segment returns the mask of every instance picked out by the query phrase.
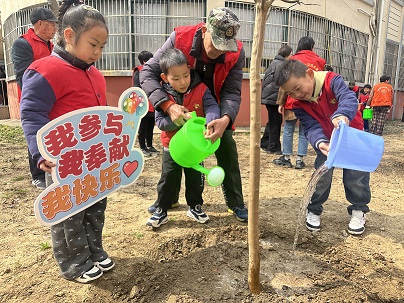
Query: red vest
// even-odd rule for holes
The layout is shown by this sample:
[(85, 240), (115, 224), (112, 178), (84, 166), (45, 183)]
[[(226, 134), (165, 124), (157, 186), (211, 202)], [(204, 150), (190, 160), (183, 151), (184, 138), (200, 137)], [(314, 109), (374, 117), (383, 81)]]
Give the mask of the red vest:
[(49, 43), (50, 43), (49, 48), (47, 43), (35, 34), (34, 30), (31, 27), (26, 34), (22, 35), (22, 36), (30, 45), (33, 51), (34, 61), (36, 60), (50, 55), (52, 51), (54, 46), (52, 42), (50, 40)]
[[(330, 139), (334, 127), (331, 121), (332, 116), (338, 108), (338, 102), (336, 99), (335, 95), (331, 89), (330, 84), (332, 80), (336, 75), (336, 74), (332, 72), (328, 72), (325, 79), (320, 95), (317, 100), (317, 103), (297, 100), (293, 103), (293, 108), (301, 108), (305, 111), (311, 116), (319, 122), (322, 127), (327, 138)], [(350, 126), (357, 129), (363, 130), (363, 121), (362, 116), (360, 111), (356, 111), (356, 115), (355, 116), (350, 123)]]
[[(184, 94), (183, 102), (183, 106), (187, 108), (190, 112), (195, 111), (198, 117), (205, 117), (203, 105), (203, 97), (207, 88), (206, 84), (200, 83), (188, 93)], [(161, 141), (164, 147), (168, 147), (171, 139), (175, 134), (178, 130), (172, 131), (161, 131)], [(171, 98), (175, 103), (175, 101), (171, 95), (168, 96)]]
[[(237, 63), (242, 48), (242, 44), (238, 39), (237, 41), (238, 48), (237, 52), (225, 52), (225, 58), (224, 63), (215, 65), (214, 80), (213, 78), (214, 86), (214, 93), (217, 101), (220, 105), (220, 92), (223, 84), (229, 72), (233, 66)], [(195, 57), (190, 56), (190, 53), (196, 31), (202, 27), (205, 23), (201, 23), (193, 26), (183, 26), (175, 28), (176, 36), (175, 43), (174, 47), (179, 49), (186, 55), (189, 65), (193, 68), (195, 68), (196, 62)]]
[(56, 101), (53, 106), (48, 116), (52, 120), (66, 113), (79, 109), (95, 106), (106, 106), (106, 84), (105, 79), (101, 72), (93, 66), (85, 70), (80, 69), (55, 56), (49, 56), (35, 61), (30, 65), (29, 69), (35, 70), (41, 74), (48, 82), (54, 91)]
[[(314, 71), (323, 71), (326, 63), (325, 59), (324, 59), (319, 56), (314, 52), (309, 50), (301, 50), (294, 55), (289, 58), (291, 59), (298, 60), (305, 64), (306, 64), (306, 66)], [(287, 100), (284, 107), (286, 109), (292, 109), (292, 106), (294, 99), (288, 96)]]

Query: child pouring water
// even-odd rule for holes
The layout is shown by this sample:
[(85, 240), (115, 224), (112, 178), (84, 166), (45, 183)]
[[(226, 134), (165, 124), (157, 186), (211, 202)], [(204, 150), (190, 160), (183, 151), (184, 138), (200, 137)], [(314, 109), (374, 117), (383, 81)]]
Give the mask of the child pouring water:
[[(74, 1), (63, 1), (60, 8), (58, 41), (51, 55), (33, 62), (26, 71), (23, 77), (24, 87), (21, 100), (21, 117), (24, 133), (27, 140), (30, 152), (38, 161), (38, 167), (46, 172), (46, 182), (48, 187), (52, 183), (51, 172), (55, 168), (55, 164), (41, 156), (37, 145), (36, 136), (38, 130), (52, 120), (57, 118), (66, 113), (79, 109), (95, 106), (106, 105), (106, 82), (101, 73), (94, 67), (94, 63), (100, 58), (108, 37), (108, 29), (104, 18), (95, 8)], [(99, 278), (105, 272), (110, 270), (114, 267), (114, 263), (103, 248), (102, 237), (107, 199), (105, 198), (84, 210), (51, 227), (52, 246), (55, 258), (60, 268), (61, 274), (65, 279), (86, 283)]]
[[(169, 115), (161, 111), (156, 111), (155, 119), (157, 127), (162, 130), (161, 137), (163, 147), (163, 157), (161, 177), (157, 185), (158, 196), (156, 201), (157, 207), (155, 211), (146, 224), (154, 228), (157, 228), (168, 222), (167, 210), (174, 204), (178, 202), (179, 194), (181, 183), (182, 169), (184, 170), (185, 178), (185, 196), (189, 208), (187, 215), (191, 218), (200, 223), (205, 223), (209, 220), (209, 216), (203, 212), (201, 207), (203, 203), (202, 194), (204, 187), (204, 178), (202, 173), (191, 168), (183, 168), (173, 160), (168, 149), (170, 140), (181, 127), (176, 125), (172, 120)], [(171, 100), (174, 101), (181, 106), (184, 112), (195, 111), (198, 116), (206, 116), (206, 122), (208, 123), (220, 117), (220, 108), (207, 87), (201, 80), (198, 74), (191, 69), (184, 54), (178, 49), (167, 49), (161, 57), (159, 62), (161, 70), (162, 85), (164, 89), (169, 95)], [(207, 136), (214, 131), (210, 129), (207, 129)]]
[[(281, 65), (277, 70), (275, 76), (275, 84), (279, 86), (289, 95), (297, 100), (293, 105), (293, 111), (303, 124), (305, 135), (317, 153), (315, 168), (319, 168), (327, 159), (331, 134), (334, 128), (338, 128), (339, 120), (352, 127), (363, 130), (363, 122), (360, 111), (358, 111), (358, 101), (355, 95), (344, 82), (342, 77), (334, 72), (324, 71), (315, 72), (299, 61), (295, 60), (289, 60)], [(348, 169), (343, 169), (343, 182), (347, 199), (351, 204), (347, 209), (351, 217), (348, 227), (348, 232), (355, 235), (363, 234), (365, 228), (366, 214), (369, 210), (368, 204), (371, 198), (369, 183), (369, 173)], [(330, 192), (333, 172), (334, 168), (332, 166), (318, 181), (315, 191), (307, 208), (306, 227), (312, 231), (320, 231), (320, 217), (323, 211), (323, 203), (328, 199)]]

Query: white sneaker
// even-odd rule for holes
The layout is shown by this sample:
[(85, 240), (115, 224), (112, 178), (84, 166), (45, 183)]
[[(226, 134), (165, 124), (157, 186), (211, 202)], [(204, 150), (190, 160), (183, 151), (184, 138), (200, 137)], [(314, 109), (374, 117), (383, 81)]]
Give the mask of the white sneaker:
[(306, 217), (306, 226), (308, 230), (313, 231), (319, 231), (320, 229), (320, 215), (317, 215), (309, 211), (308, 210)]
[(114, 268), (115, 264), (110, 258), (106, 258), (106, 259), (100, 262), (93, 262), (94, 266), (98, 267), (102, 272), (106, 272), (112, 270)]
[(352, 213), (350, 222), (348, 228), (348, 232), (353, 235), (359, 235), (363, 233), (365, 229), (366, 215), (363, 211), (357, 210), (353, 210)]
[(78, 282), (82, 283), (86, 283), (90, 282), (99, 278), (103, 275), (103, 273), (98, 267), (94, 266), (91, 269), (86, 272), (85, 272), (79, 277), (75, 279)]

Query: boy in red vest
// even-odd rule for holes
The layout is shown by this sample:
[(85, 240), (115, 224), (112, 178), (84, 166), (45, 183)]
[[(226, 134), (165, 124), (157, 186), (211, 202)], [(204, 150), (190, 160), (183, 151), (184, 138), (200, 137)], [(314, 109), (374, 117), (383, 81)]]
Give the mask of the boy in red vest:
[[(334, 128), (339, 128), (338, 123), (341, 121), (352, 127), (363, 130), (363, 122), (358, 106), (358, 101), (354, 93), (348, 87), (341, 76), (333, 72), (323, 71), (316, 72), (310, 69), (304, 64), (296, 60), (290, 60), (281, 65), (277, 70), (275, 76), (275, 83), (283, 89), (288, 95), (297, 100), (293, 104), (293, 111), (303, 124), (305, 135), (317, 153), (317, 157), (315, 161), (315, 169), (319, 168), (327, 159), (331, 134)], [(355, 170), (343, 169), (343, 181), (346, 197), (351, 204), (347, 209), (351, 217), (347, 232), (354, 235), (362, 234), (365, 229), (366, 214), (369, 210), (368, 203), (370, 202), (371, 194), (369, 184), (369, 173)], [(320, 216), (323, 210), (322, 204), (327, 200), (330, 193), (333, 171), (331, 167), (318, 181), (315, 191), (307, 208), (306, 227), (312, 231), (320, 231)]]
[[(168, 222), (167, 210), (178, 201), (181, 184), (182, 169), (184, 170), (185, 178), (185, 196), (189, 209), (186, 215), (200, 223), (205, 223), (209, 220), (209, 216), (201, 208), (203, 203), (202, 194), (204, 187), (204, 177), (202, 173), (191, 168), (183, 168), (172, 159), (169, 149), (168, 150), (170, 140), (182, 126), (177, 126), (172, 120), (169, 115), (161, 111), (157, 111), (155, 118), (157, 127), (161, 130), (161, 138), (163, 150), (162, 173), (157, 188), (158, 193), (156, 210), (146, 224), (154, 228), (157, 228)], [(199, 116), (206, 117), (206, 124), (220, 117), (220, 110), (219, 106), (207, 87), (201, 80), (196, 72), (190, 69), (185, 56), (179, 49), (169, 49), (161, 56), (160, 61), (162, 84), (163, 89), (167, 92), (171, 100), (183, 108), (184, 112), (193, 111)], [(208, 135), (214, 131), (208, 127), (207, 131)]]

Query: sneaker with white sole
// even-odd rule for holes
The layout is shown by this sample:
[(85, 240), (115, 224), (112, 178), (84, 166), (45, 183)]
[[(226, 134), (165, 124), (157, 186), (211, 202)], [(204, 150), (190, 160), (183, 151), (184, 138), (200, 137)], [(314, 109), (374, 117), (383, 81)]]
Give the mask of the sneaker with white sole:
[(352, 234), (353, 235), (358, 235), (362, 234), (365, 230), (366, 215), (363, 211), (357, 210), (352, 210), (352, 213), (350, 222), (348, 226), (348, 233)]
[(34, 180), (32, 180), (31, 184), (39, 189), (43, 189), (42, 190), (46, 188), (46, 184), (44, 180), (36, 179)]
[(202, 206), (198, 204), (193, 208), (190, 207), (187, 213), (187, 216), (202, 224), (207, 222), (208, 220), (209, 222), (209, 217), (206, 213), (202, 211), (201, 207)]
[(98, 267), (94, 266), (91, 269), (85, 272), (79, 277), (74, 280), (81, 283), (86, 283), (90, 282), (99, 278), (103, 275), (103, 273)]
[(106, 272), (112, 270), (114, 268), (115, 264), (110, 258), (106, 258), (105, 260), (98, 262), (93, 262), (94, 266), (98, 267), (102, 272)]
[(158, 206), (156, 210), (153, 214), (148, 220), (146, 223), (146, 225), (151, 226), (149, 227), (157, 228), (164, 224), (168, 222), (168, 219), (167, 212), (165, 212), (159, 207)]
[(311, 231), (319, 231), (320, 229), (320, 215), (317, 215), (309, 211), (308, 210), (306, 217), (306, 228)]

